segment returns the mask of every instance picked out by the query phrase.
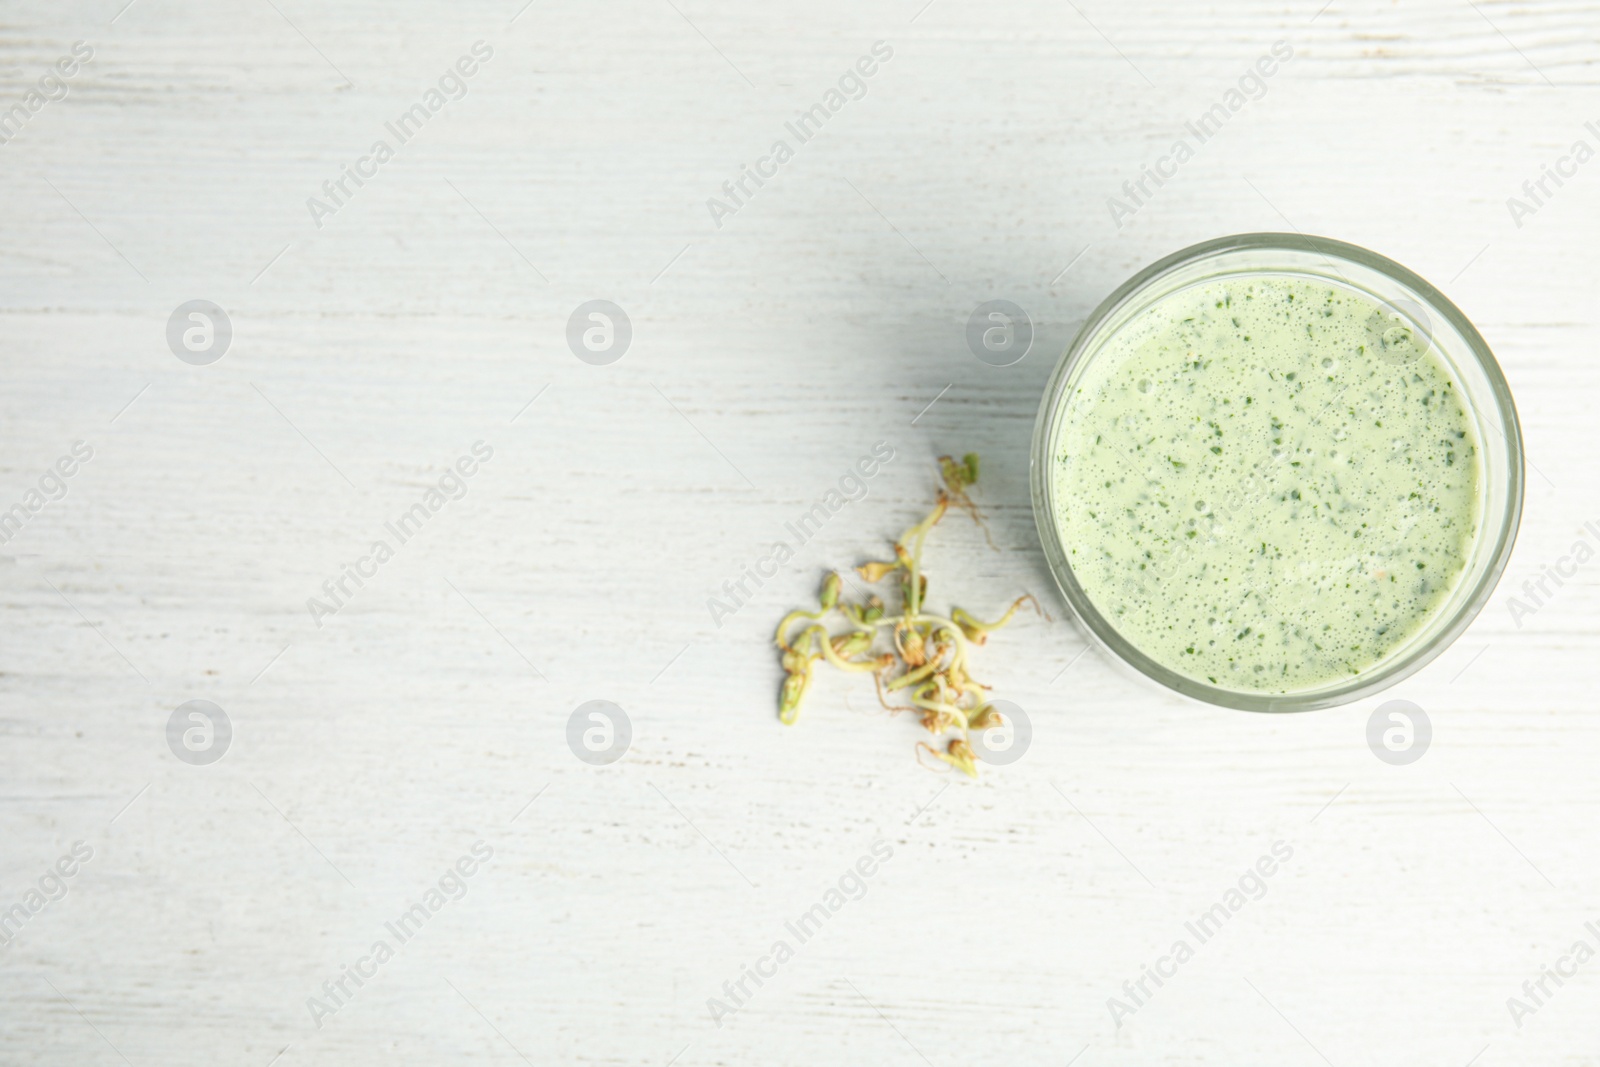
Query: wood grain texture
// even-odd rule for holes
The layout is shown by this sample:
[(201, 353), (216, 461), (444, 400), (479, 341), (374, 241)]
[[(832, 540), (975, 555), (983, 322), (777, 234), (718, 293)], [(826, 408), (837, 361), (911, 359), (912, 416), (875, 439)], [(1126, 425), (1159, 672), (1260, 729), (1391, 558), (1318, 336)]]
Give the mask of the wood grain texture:
[[(1600, 121), (1600, 5), (1590, 0), (1349, 0), (1226, 4), (913, 0), (734, 6), (687, 0), (307, 4), (301, 0), (69, 0), (0, 9), (0, 106), (17, 100), (79, 39), (95, 58), (0, 151), (1, 510), (81, 438), (95, 455), (0, 553), (0, 910), (17, 900), (79, 839), (95, 856), (0, 954), (0, 1063), (338, 1065), (375, 1063), (792, 1064), (1595, 1064), (1600, 963), (1589, 964), (1518, 1028), (1505, 1004), (1600, 919), (1596, 858), (1600, 572), (1590, 563), (1518, 627), (1507, 600), (1600, 516), (1594, 449), (1600, 162), (1589, 163), (1519, 228), (1504, 203)], [(1420, 763), (1389, 768), (1365, 746), (1373, 702), (1300, 717), (1261, 717), (1189, 705), (1139, 684), (1086, 646), (1056, 598), (982, 649), (981, 675), (1030, 712), (1036, 737), (1022, 762), (951, 785), (914, 763), (915, 724), (881, 714), (866, 683), (824, 676), (796, 729), (777, 725), (771, 627), (828, 569), (872, 556), (926, 505), (939, 452), (977, 449), (997, 553), (965, 522), (942, 525), (931, 551), (934, 596), (981, 611), (1049, 584), (1027, 497), (1028, 435), (1053, 360), (1103, 295), (1149, 260), (1219, 233), (1297, 228), (1379, 249), (1444, 287), (1490, 339), (1515, 390), (1533, 464), (1521, 540), (1500, 592), (1456, 646), (1392, 693), (1428, 709), (1436, 739)], [(480, 439), (494, 459), (324, 627), (305, 602)], [(716, 626), (705, 604), (880, 439), (896, 458), (733, 617)], [(1296, 57), (1121, 229), (1105, 204), (1280, 39)], [(480, 38), (495, 55), (335, 216), (316, 228), (305, 205)], [(495, 858), (333, 1017), (316, 1026), (306, 1005), (480, 839)], [(895, 56), (720, 229), (705, 204), (880, 39)], [(1294, 854), (1254, 900), (1119, 1029), (1106, 1006), (1279, 840)], [(880, 838), (894, 857), (723, 1027), (706, 1008)], [(967, 315), (992, 297), (1021, 303), (1039, 326), (1034, 352), (1009, 369), (979, 364), (962, 342)], [(174, 707), (200, 697), (226, 708), (236, 737), (214, 767), (180, 764), (163, 735)], [(228, 309), (233, 347), (211, 367), (179, 363), (164, 341), (171, 310), (199, 297)], [(568, 314), (595, 297), (626, 308), (635, 338), (621, 362), (594, 368), (566, 350)], [(634, 741), (621, 763), (593, 769), (567, 751), (567, 716), (593, 698), (626, 708)]]

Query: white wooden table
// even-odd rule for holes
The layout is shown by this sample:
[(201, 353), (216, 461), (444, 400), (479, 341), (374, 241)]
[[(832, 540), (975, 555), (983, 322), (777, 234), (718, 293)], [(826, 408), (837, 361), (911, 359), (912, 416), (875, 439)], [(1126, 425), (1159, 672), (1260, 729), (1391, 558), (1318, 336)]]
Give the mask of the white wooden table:
[[(5, 339), (0, 510), (23, 505), (27, 521), (0, 549), (4, 618), (0, 667), (0, 910), (19, 905), (0, 957), (0, 1064), (1034, 1064), (1597, 1064), (1600, 961), (1588, 962), (1517, 1019), (1507, 1005), (1600, 921), (1597, 563), (1586, 564), (1518, 627), (1508, 597), (1561, 558), (1600, 509), (1594, 451), (1600, 162), (1582, 164), (1518, 227), (1505, 203), (1583, 140), (1600, 149), (1600, 5), (1588, 0), (1349, 0), (1232, 4), (907, 0), (741, 7), (686, 0), (314, 4), (283, 0), (69, 0), (0, 7), (0, 111), (22, 102), (27, 119), (0, 152), (0, 323)], [(1294, 228), (1374, 247), (1442, 285), (1491, 340), (1517, 395), (1533, 463), (1521, 539), (1501, 590), (1468, 633), (1424, 672), (1389, 693), (1428, 711), (1433, 745), (1408, 767), (1383, 764), (1365, 742), (1377, 701), (1299, 717), (1262, 717), (1190, 705), (1136, 684), (1092, 652), (1049, 588), (1027, 497), (1028, 436), (1045, 376), (1088, 309), (1143, 263), (1219, 233)], [(778, 725), (772, 625), (832, 568), (871, 559), (930, 499), (936, 454), (979, 450), (996, 553), (966, 520), (948, 520), (932, 542), (933, 598), (985, 612), (1028, 590), (1047, 600), (1054, 621), (1025, 617), (981, 650), (982, 677), (1029, 712), (1035, 735), (1023, 759), (969, 784), (918, 767), (915, 723), (880, 713), (867, 682), (824, 675), (795, 729)], [(719, 628), (706, 607), (880, 439), (896, 457)], [(1294, 53), (1120, 228), (1107, 206), (1280, 40)], [(966, 350), (966, 317), (990, 298), (1016, 301), (1038, 327), (1028, 358), (998, 369)], [(591, 767), (567, 748), (568, 717), (591, 699), (625, 708), (632, 740), (620, 762)], [(596, 298), (624, 308), (633, 338), (619, 362), (592, 366), (567, 348), (568, 316)], [(191, 766), (168, 747), (167, 721), (188, 700), (214, 701), (233, 727), (223, 759)], [(220, 360), (192, 366), (168, 348), (167, 319), (192, 299), (223, 307), (233, 336)], [(386, 530), (481, 440), (494, 454), (403, 546)], [(1278, 842), (1293, 853), (1204, 945), (1186, 931)], [(881, 41), (893, 51), (808, 141), (786, 130)], [(381, 538), (395, 549), (328, 618), (306, 605)], [(94, 453), (39, 510), (26, 495), (80, 440)], [(842, 881), (854, 891), (803, 944), (787, 929)], [(722, 1019), (707, 1004), (756, 965), (773, 975)], [(481, 39), (489, 57), (427, 107), (427, 92)], [(81, 39), (94, 54), (46, 94), (25, 97)], [(387, 126), (420, 102), (428, 122), (402, 145)], [(729, 202), (721, 188), (758, 163), (771, 177)], [(336, 203), (321, 190), (349, 165), (369, 175)], [(1158, 964), (1173, 976), (1133, 1002), (1124, 987)], [(388, 926), (418, 903), (426, 920), (403, 945)]]

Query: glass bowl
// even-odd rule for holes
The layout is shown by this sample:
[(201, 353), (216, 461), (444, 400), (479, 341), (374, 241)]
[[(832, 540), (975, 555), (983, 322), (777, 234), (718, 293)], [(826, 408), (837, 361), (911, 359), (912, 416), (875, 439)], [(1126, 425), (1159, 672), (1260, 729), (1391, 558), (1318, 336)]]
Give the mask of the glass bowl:
[[(1198, 244), (1161, 259), (1129, 279), (1096, 308), (1062, 357), (1047, 386), (1035, 426), (1030, 477), (1035, 518), (1048, 566), (1070, 609), (1101, 647), (1148, 680), (1189, 698), (1229, 708), (1266, 712), (1304, 711), (1345, 704), (1379, 692), (1422, 669), (1463, 632), (1489, 599), (1508, 561), (1520, 522), (1525, 476), (1521, 431), (1510, 390), (1488, 345), (1458, 308), (1421, 277), (1381, 255), (1340, 241), (1296, 234), (1262, 233), (1225, 237)], [(1289, 275), (1356, 291), (1406, 321), (1429, 343), (1453, 376), (1478, 436), (1478, 532), (1451, 593), (1406, 641), (1361, 673), (1314, 688), (1282, 694), (1233, 689), (1188, 677), (1160, 664), (1123, 636), (1097, 608), (1075, 577), (1057, 522), (1051, 456), (1058, 429), (1070, 414), (1073, 389), (1110, 337), (1161, 299), (1180, 290), (1224, 277)]]

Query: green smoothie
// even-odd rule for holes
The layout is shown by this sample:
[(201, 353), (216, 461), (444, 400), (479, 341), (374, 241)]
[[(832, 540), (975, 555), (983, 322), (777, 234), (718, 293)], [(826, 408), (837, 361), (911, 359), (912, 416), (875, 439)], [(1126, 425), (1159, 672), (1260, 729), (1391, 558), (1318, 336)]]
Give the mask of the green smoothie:
[(1211, 281), (1165, 296), (1116, 332), (1089, 362), (1069, 396), (1052, 448), (1055, 519), (1074, 574), (1094, 606), (1123, 637), (1171, 671), (1230, 690), (1275, 694), (1311, 690), (1367, 671), (1404, 645), (1445, 602), (1463, 569), (1478, 529), (1479, 455), (1473, 426), (1453, 378), (1423, 333), (1392, 309), (1355, 290), (1298, 276), (1255, 275)]

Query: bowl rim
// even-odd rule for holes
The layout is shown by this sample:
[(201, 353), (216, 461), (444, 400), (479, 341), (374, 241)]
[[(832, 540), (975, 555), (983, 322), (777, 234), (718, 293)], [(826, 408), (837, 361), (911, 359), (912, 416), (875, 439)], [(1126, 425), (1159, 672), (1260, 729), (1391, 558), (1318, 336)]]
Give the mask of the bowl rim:
[[(1466, 316), (1442, 292), (1408, 268), (1376, 252), (1344, 241), (1299, 233), (1257, 232), (1225, 236), (1193, 244), (1152, 262), (1119, 285), (1091, 313), (1063, 353), (1046, 386), (1035, 423), (1031, 452), (1030, 483), (1035, 521), (1050, 573), (1068, 606), (1101, 649), (1164, 689), (1199, 702), (1240, 710), (1271, 713), (1315, 710), (1348, 704), (1393, 686), (1423, 668), (1453, 643), (1488, 603), (1508, 563), (1521, 524), (1526, 478), (1522, 431), (1510, 388), (1488, 344)], [(1432, 637), (1344, 683), (1299, 693), (1270, 694), (1228, 689), (1184, 676), (1157, 662), (1124, 637), (1102, 615), (1077, 582), (1054, 521), (1049, 457), (1056, 413), (1061, 407), (1061, 392), (1076, 366), (1092, 353), (1088, 343), (1100, 327), (1129, 300), (1178, 268), (1229, 253), (1252, 250), (1284, 250), (1341, 259), (1385, 275), (1425, 300), (1428, 311), (1450, 323), (1489, 382), (1508, 456), (1506, 505), (1493, 532), (1493, 553), (1454, 615)], [(1484, 536), (1495, 516), (1485, 514)], [(1474, 407), (1480, 419), (1488, 422), (1490, 415)]]

